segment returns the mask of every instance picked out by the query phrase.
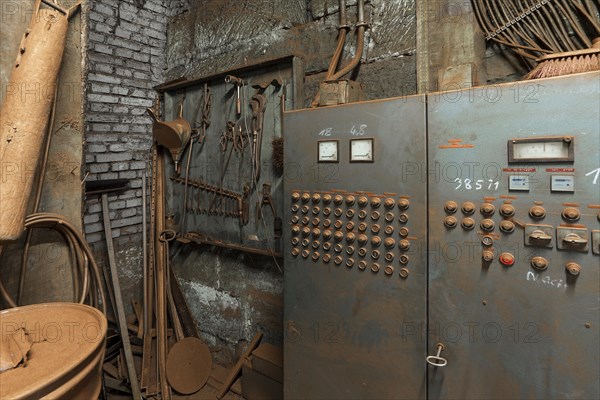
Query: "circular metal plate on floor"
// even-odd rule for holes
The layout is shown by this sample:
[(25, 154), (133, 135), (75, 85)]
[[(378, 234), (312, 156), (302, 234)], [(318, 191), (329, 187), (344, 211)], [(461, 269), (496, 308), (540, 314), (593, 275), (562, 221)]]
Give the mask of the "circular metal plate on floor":
[(203, 343), (200, 339), (193, 337), (187, 337), (176, 343), (171, 349), (167, 357), (166, 370), (167, 380), (174, 390), (182, 394), (191, 394), (200, 390), (207, 382), (212, 366), (212, 360), (210, 351), (207, 345)]

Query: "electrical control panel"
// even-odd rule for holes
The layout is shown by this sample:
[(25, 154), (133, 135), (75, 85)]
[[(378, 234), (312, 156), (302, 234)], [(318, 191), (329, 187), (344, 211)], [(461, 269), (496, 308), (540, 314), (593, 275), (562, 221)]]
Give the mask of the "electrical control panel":
[(413, 97), (285, 113), (285, 226), (284, 230), (285, 272), (285, 359), (285, 396), (289, 398), (367, 399), (396, 398), (403, 392), (407, 398), (424, 398), (422, 362), (426, 346), (419, 336), (406, 337), (401, 335), (402, 322), (409, 322), (416, 327), (425, 324), (426, 314), (426, 186), (418, 172), (425, 158), (425, 97)]
[(507, 84), (428, 96), (429, 278), (429, 354), (437, 354), (437, 343), (445, 346), (440, 355), (448, 361), (445, 367), (429, 366), (429, 392), (435, 398), (556, 398), (596, 398), (600, 397), (599, 332), (600, 249), (597, 239), (600, 228), (600, 81), (598, 73)]
[(285, 301), (284, 390), (287, 398), (435, 399), (560, 398), (581, 399), (600, 398), (600, 339), (600, 72), (531, 81), (286, 113), (284, 134), (286, 168), (284, 202)]

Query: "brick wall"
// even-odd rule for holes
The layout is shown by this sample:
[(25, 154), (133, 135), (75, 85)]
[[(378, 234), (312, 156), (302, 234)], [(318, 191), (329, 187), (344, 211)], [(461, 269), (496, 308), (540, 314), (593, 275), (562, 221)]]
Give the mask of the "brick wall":
[[(90, 0), (89, 5), (87, 67), (86, 75), (85, 156), (87, 180), (129, 179), (131, 189), (118, 195), (109, 197), (111, 222), (123, 294), (127, 306), (132, 298), (141, 296), (142, 256), (142, 224), (142, 174), (147, 165), (151, 143), (151, 123), (145, 109), (154, 105), (156, 94), (153, 87), (163, 82), (163, 73), (165, 58), (167, 11), (164, 0)], [(99, 262), (105, 264), (106, 256), (100, 200), (97, 195), (86, 199), (84, 210), (84, 227), (86, 238), (90, 243)]]
[[(156, 97), (153, 87), (162, 82), (166, 36), (167, 11), (162, 0), (91, 0), (89, 14), (87, 90), (86, 123), (86, 148), (87, 180), (98, 180), (124, 178), (130, 180), (131, 190), (110, 198), (110, 203), (113, 234), (120, 246), (130, 243), (141, 243), (141, 179), (151, 143), (151, 125), (145, 110), (153, 105)], [(92, 244), (103, 240), (101, 210), (98, 198), (87, 198), (84, 221), (87, 240)]]

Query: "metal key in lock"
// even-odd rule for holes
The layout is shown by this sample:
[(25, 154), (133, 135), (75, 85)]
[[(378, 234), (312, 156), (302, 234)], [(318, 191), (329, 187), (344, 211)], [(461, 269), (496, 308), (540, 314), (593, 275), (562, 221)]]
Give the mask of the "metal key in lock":
[(434, 356), (430, 356), (426, 357), (426, 362), (431, 365), (435, 367), (442, 367), (446, 366), (448, 362), (447, 361), (446, 359), (440, 356), (445, 347), (442, 343), (437, 343), (436, 346), (437, 350), (437, 354)]

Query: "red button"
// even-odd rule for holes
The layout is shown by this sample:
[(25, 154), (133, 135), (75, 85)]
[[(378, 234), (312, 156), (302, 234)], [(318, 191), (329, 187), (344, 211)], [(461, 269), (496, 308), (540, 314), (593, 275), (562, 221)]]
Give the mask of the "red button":
[(508, 253), (503, 253), (500, 255), (500, 259), (499, 259), (501, 263), (502, 264), (506, 266), (512, 266), (514, 263), (515, 262), (514, 257), (512, 254)]

